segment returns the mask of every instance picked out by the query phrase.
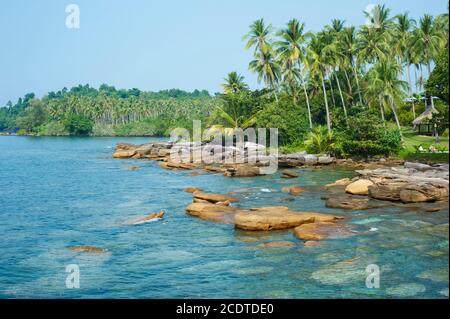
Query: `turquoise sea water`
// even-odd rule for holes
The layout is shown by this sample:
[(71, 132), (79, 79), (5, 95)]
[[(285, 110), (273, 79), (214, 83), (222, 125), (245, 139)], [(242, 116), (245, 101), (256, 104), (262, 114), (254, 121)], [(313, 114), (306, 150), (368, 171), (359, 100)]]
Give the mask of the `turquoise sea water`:
[[(163, 170), (154, 162), (138, 160), (115, 160), (110, 157), (116, 142), (123, 141), (133, 143), (149, 142), (149, 138), (78, 138), (0, 137), (0, 298), (319, 298), (448, 298), (448, 210), (432, 213), (395, 208), (350, 212), (325, 208), (320, 186), (340, 178), (355, 175), (352, 171), (332, 168), (314, 169), (298, 169), (300, 179), (284, 180), (277, 175), (246, 179), (231, 179), (214, 173), (193, 177), (187, 173)], [(192, 195), (181, 191), (188, 186), (198, 186), (207, 191), (221, 193), (236, 192), (242, 207), (284, 205), (296, 210), (350, 215), (360, 234), (350, 238), (325, 241), (314, 247), (306, 247), (288, 231), (269, 233), (254, 233), (234, 230), (233, 226), (205, 221), (186, 215), (184, 209), (192, 201)], [(80, 269), (80, 289), (66, 289), (66, 266), (70, 264), (78, 264)], [(379, 290), (366, 288), (366, 266), (376, 263), (381, 269)], [(138, 225), (125, 225), (128, 221), (162, 209), (167, 210), (164, 220)], [(107, 249), (108, 253), (98, 254), (76, 253), (65, 248), (72, 245), (89, 245)], [(304, 186), (308, 191), (292, 199), (279, 189), (292, 184)], [(272, 241), (292, 241), (297, 245), (293, 248), (261, 248), (262, 244)], [(126, 170), (131, 166), (142, 166), (138, 171)]]

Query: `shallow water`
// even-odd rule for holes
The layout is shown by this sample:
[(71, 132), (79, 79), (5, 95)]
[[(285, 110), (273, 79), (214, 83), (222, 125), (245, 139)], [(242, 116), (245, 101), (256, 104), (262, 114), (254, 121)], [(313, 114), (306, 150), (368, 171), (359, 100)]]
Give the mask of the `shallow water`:
[[(259, 298), (448, 298), (448, 210), (432, 213), (395, 208), (351, 212), (325, 208), (320, 186), (340, 178), (355, 175), (352, 171), (341, 169), (298, 169), (300, 179), (284, 180), (277, 175), (245, 179), (232, 179), (214, 173), (193, 177), (187, 173), (163, 170), (154, 162), (138, 160), (115, 160), (110, 157), (115, 143), (121, 141), (136, 143), (148, 142), (149, 138), (80, 138), (0, 137), (0, 298), (7, 298)], [(183, 209), (192, 201), (192, 195), (181, 191), (188, 186), (198, 186), (207, 191), (222, 193), (236, 192), (242, 207), (254, 207), (268, 205), (284, 205), (296, 210), (324, 212), (350, 216), (360, 235), (352, 237), (321, 242), (317, 247), (306, 247), (288, 231), (269, 233), (254, 233), (236, 230), (231, 226), (205, 221), (186, 215)], [(66, 266), (70, 264), (80, 265), (80, 289), (66, 289)], [(376, 264), (381, 268), (380, 289), (366, 288), (366, 266)], [(129, 221), (162, 209), (167, 211), (163, 220), (137, 225), (125, 225)], [(107, 249), (107, 253), (98, 254), (76, 253), (65, 248), (74, 245), (89, 245)], [(296, 183), (309, 190), (296, 198), (280, 192), (281, 187)], [(291, 241), (297, 244), (294, 248), (261, 248), (261, 244), (272, 241)], [(126, 170), (131, 166), (142, 166), (138, 171)]]

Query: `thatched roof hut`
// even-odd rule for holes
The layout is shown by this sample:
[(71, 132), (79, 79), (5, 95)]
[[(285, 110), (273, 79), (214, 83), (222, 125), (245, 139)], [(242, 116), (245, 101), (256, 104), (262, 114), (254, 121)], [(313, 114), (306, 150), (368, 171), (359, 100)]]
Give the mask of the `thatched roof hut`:
[(416, 125), (424, 124), (428, 124), (428, 122), (432, 119), (434, 114), (439, 114), (439, 112), (436, 108), (430, 107), (429, 106), (426, 110), (415, 119), (412, 122), (415, 128)]

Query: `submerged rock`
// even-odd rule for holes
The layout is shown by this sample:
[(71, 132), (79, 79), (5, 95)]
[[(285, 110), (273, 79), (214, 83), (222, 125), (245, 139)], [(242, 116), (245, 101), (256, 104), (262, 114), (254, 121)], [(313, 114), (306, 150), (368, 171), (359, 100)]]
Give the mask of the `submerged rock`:
[(390, 287), (386, 289), (386, 294), (389, 295), (399, 297), (412, 297), (417, 295), (426, 291), (426, 287), (424, 285), (415, 283), (409, 283), (405, 284), (400, 284), (394, 287)]
[(354, 198), (348, 197), (341, 196), (337, 197), (328, 197), (326, 200), (326, 207), (332, 208), (336, 208), (352, 210), (364, 210), (376, 208), (386, 207), (387, 204), (381, 203), (375, 203), (367, 198)]
[(449, 283), (449, 269), (447, 268), (444, 268), (440, 269), (433, 269), (427, 270), (418, 275), (417, 277), (423, 279), (427, 279), (436, 282), (441, 282), (445, 283), (445, 282)]
[(278, 242), (271, 242), (262, 244), (261, 247), (266, 248), (291, 248), (296, 246), (296, 244), (292, 242), (288, 241), (282, 241)]
[(89, 253), (104, 253), (108, 251), (105, 249), (93, 246), (69, 246), (68, 249), (76, 252)]
[(283, 187), (281, 190), (282, 192), (289, 193), (292, 195), (298, 195), (303, 192), (304, 192), (303, 188), (302, 188), (299, 186), (293, 186), (289, 187)]
[(330, 222), (316, 222), (312, 223), (304, 224), (295, 228), (294, 232), (296, 236), (300, 239), (308, 241), (320, 240), (341, 238), (348, 237), (352, 236), (356, 234), (354, 230), (352, 225)]
[(154, 221), (163, 218), (165, 213), (164, 211), (162, 211), (158, 212), (152, 213), (145, 217), (128, 222), (127, 224), (136, 225), (137, 225)]

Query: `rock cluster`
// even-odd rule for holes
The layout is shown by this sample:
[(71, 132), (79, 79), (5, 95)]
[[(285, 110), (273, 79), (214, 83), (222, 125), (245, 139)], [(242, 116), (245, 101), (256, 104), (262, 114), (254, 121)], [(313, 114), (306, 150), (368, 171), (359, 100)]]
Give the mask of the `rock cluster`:
[[(327, 185), (327, 189), (345, 186), (345, 193), (352, 195), (360, 195), (355, 197), (342, 195), (334, 196), (325, 196), (326, 203), (327, 207), (359, 210), (365, 209), (382, 207), (390, 202), (393, 203), (398, 202), (403, 204), (437, 202), (448, 201), (449, 191), (449, 164), (432, 166), (424, 164), (412, 163), (405, 162), (403, 166), (358, 170), (359, 176), (353, 180), (347, 179), (343, 179), (331, 184)], [(439, 209), (425, 210), (428, 211), (439, 211)]]
[[(249, 231), (267, 231), (291, 229), (307, 224), (319, 224), (323, 223), (334, 224), (345, 219), (344, 217), (313, 212), (303, 212), (291, 211), (288, 207), (282, 206), (276, 206), (252, 208), (242, 208), (231, 206), (231, 203), (235, 203), (239, 200), (231, 196), (198, 191), (193, 191), (193, 202), (186, 207), (187, 214), (206, 220), (211, 221), (228, 224), (232, 224), (238, 229)], [(319, 227), (316, 229), (321, 232), (316, 236), (317, 240), (325, 239), (331, 236), (323, 236), (323, 229)], [(336, 226), (336, 229), (345, 229), (346, 226)], [(269, 245), (266, 247), (278, 247), (278, 245)], [(188, 188), (192, 192), (195, 188)], [(315, 233), (312, 229), (310, 232)]]

